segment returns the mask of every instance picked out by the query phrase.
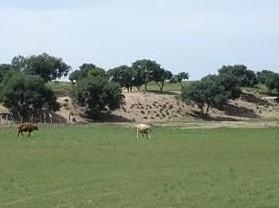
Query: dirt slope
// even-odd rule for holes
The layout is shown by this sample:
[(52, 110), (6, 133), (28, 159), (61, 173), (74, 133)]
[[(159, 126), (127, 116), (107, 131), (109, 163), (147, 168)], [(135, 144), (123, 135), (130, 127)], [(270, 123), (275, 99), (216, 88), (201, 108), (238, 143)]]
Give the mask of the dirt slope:
[[(186, 121), (190, 122), (196, 120), (200, 120), (199, 109), (194, 105), (188, 105), (182, 102), (179, 98), (179, 94), (170, 92), (161, 94), (149, 92), (148, 93), (140, 92), (133, 92), (131, 93), (124, 93), (125, 97), (125, 104), (122, 105), (120, 109), (111, 112), (111, 116), (104, 117), (104, 121), (138, 122), (168, 122), (172, 121), (175, 122)], [(239, 99), (229, 102), (229, 104), (222, 109), (210, 109), (209, 114), (210, 115), (209, 120), (220, 121), (233, 121), (266, 120), (279, 119), (279, 107), (275, 97), (266, 97), (256, 96), (252, 94), (245, 94)], [(58, 97), (58, 101), (61, 105), (61, 109), (55, 113), (57, 119), (53, 122), (64, 123), (68, 122), (75, 123), (83, 123), (89, 121), (82, 117), (84, 110), (75, 104), (69, 96), (62, 95)], [(0, 112), (7, 112), (7, 109), (0, 105)]]
[[(150, 93), (134, 92), (132, 93), (125, 93), (125, 99), (126, 103), (122, 106), (120, 110), (114, 111), (113, 114), (124, 118), (131, 121), (144, 122), (153, 122), (151, 121), (160, 122), (175, 121), (199, 119), (199, 109), (194, 105), (188, 105), (179, 100), (179, 94), (164, 94)], [(222, 109), (211, 108), (209, 112), (210, 117), (209, 120), (222, 121), (235, 121), (257, 119), (274, 119), (279, 118), (279, 106), (273, 97), (257, 97), (251, 94), (244, 94), (241, 98), (234, 101), (230, 101), (229, 104)]]

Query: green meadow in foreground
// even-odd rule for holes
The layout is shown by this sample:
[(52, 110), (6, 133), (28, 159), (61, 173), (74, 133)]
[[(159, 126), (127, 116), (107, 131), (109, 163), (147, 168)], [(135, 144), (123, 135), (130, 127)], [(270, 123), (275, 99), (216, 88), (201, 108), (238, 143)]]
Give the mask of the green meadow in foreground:
[(272, 128), (266, 129), (213, 129), (209, 130), (197, 129), (154, 128), (152, 140), (141, 139), (136, 141), (134, 129), (111, 125), (88, 126), (55, 126), (51, 128), (42, 127), (29, 138), (16, 137), (15, 128), (0, 129), (0, 207), (23, 208), (85, 208), (90, 207), (113, 208), (123, 207), (140, 208), (185, 208), (189, 207), (198, 208), (246, 208), (250, 207), (266, 208), (279, 207), (279, 129)]

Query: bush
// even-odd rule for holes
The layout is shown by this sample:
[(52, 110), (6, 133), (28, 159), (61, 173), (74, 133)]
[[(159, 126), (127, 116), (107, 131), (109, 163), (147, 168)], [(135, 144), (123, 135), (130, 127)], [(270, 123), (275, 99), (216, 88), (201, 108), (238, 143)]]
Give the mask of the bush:
[(259, 81), (257, 76), (255, 72), (251, 70), (248, 70), (246, 66), (242, 65), (232, 65), (234, 66), (229, 65), (228, 66), (224, 66), (220, 69), (219, 70), (219, 74), (221, 75), (225, 74), (235, 78), (238, 80), (238, 84), (242, 87), (252, 87), (256, 85)]
[(12, 72), (5, 77), (0, 87), (0, 94), (1, 100), (5, 106), (11, 110), (16, 116), (24, 120), (28, 119), (30, 113), (39, 110), (48, 110), (52, 111), (58, 110), (60, 106), (56, 101), (56, 98), (52, 90), (46, 87), (44, 80), (38, 75), (31, 75), (18, 72)]
[(87, 114), (97, 117), (102, 112), (108, 112), (115, 109), (119, 108), (122, 101), (123, 96), (122, 94), (120, 85), (110, 81), (104, 77), (99, 76), (95, 77), (89, 77), (78, 81), (77, 84), (75, 94), (77, 99), (80, 104), (87, 107)]
[[(200, 109), (202, 114), (207, 115), (208, 111), (211, 107), (221, 107), (227, 103), (228, 99), (234, 99), (240, 96), (240, 88), (236, 86), (232, 86), (233, 82), (229, 82), (230, 80), (225, 81), (223, 74), (218, 76), (216, 75), (210, 75), (205, 77), (200, 81), (194, 83), (189, 86), (182, 89), (182, 98), (185, 102), (197, 104)], [(206, 110), (204, 111), (205, 106)]]

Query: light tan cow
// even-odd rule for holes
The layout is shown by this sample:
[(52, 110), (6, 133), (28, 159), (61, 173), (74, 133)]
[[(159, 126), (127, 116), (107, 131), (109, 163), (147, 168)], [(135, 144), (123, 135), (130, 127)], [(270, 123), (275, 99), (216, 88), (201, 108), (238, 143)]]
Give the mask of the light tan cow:
[(139, 124), (137, 125), (136, 126), (137, 135), (137, 139), (139, 138), (139, 134), (141, 134), (144, 138), (145, 134), (147, 138), (148, 137), (150, 140), (151, 138), (150, 132), (151, 130), (151, 126), (146, 124)]

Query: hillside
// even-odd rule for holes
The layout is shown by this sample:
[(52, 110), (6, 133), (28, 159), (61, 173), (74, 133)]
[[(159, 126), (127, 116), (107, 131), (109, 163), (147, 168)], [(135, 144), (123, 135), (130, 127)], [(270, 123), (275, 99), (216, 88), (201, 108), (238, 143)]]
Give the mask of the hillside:
[[(188, 105), (180, 101), (178, 94), (159, 94), (150, 92), (146, 93), (138, 92), (126, 93), (125, 98), (126, 104), (119, 110), (113, 112), (113, 114), (132, 121), (143, 121), (150, 122), (154, 121), (158, 122), (175, 121), (199, 119), (199, 109), (194, 105)], [(209, 120), (224, 121), (235, 121), (257, 119), (274, 119), (279, 118), (279, 106), (275, 100), (275, 97), (258, 97), (252, 94), (244, 94), (241, 98), (234, 101), (230, 101), (230, 103), (222, 109), (218, 109), (214, 108), (209, 111), (210, 116)]]
[[(179, 85), (175, 84), (166, 84), (166, 92), (160, 93), (156, 90), (156, 86), (153, 82), (149, 87), (150, 91), (147, 92), (137, 91), (130, 93), (124, 91), (125, 101), (121, 108), (111, 112), (111, 115), (107, 115), (100, 118), (104, 121), (113, 122), (163, 122), (180, 122), (185, 121), (189, 122), (199, 120), (201, 120), (198, 108), (194, 105), (187, 105), (180, 100), (179, 89)], [(218, 109), (214, 108), (209, 110), (209, 118), (206, 120), (219, 121), (240, 121), (263, 120), (277, 120), (279, 117), (279, 106), (276, 101), (276, 97), (266, 96), (264, 88), (260, 87), (261, 88), (243, 89), (244, 93), (241, 98), (231, 102), (222, 109)], [(73, 123), (77, 123), (92, 122), (84, 118), (84, 110), (73, 101), (69, 95), (70, 93), (71, 87), (70, 83), (62, 82), (51, 83), (50, 87), (56, 92), (61, 109), (53, 115), (53, 122), (62, 123), (70, 122)], [(9, 110), (0, 105), (0, 112), (5, 113)], [(1, 119), (2, 124), (6, 119)]]
[[(182, 102), (179, 98), (179, 94), (174, 92), (165, 93), (161, 94), (156, 92), (134, 92), (130, 93), (124, 92), (125, 102), (120, 109), (111, 112), (111, 116), (104, 116), (102, 121), (129, 122), (154, 122), (189, 121), (200, 120), (199, 109), (194, 105), (188, 105)], [(279, 106), (276, 101), (276, 97), (257, 95), (247, 92), (242, 97), (234, 101), (230, 101), (230, 103), (222, 109), (211, 108), (209, 112), (210, 117), (207, 119), (214, 121), (239, 121), (262, 120), (277, 120), (279, 117)], [(75, 122), (85, 122), (86, 120), (81, 117), (83, 110), (74, 104), (69, 96), (64, 96), (57, 99), (63, 107), (56, 113), (68, 120), (69, 113), (72, 112), (72, 118), (75, 118)]]

